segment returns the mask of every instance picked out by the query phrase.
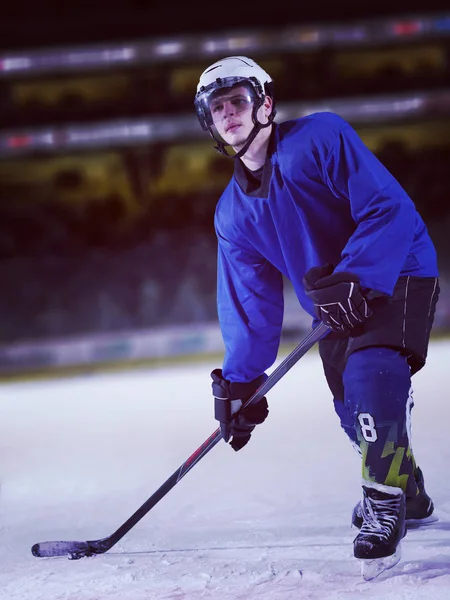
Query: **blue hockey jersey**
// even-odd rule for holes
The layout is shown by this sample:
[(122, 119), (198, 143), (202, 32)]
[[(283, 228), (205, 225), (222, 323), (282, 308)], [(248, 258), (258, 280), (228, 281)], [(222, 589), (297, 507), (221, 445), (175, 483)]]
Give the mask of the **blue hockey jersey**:
[(362, 286), (391, 295), (399, 275), (438, 277), (436, 252), (425, 225), (409, 196), (393, 176), (365, 145), (352, 127), (336, 114), (323, 112), (275, 125), (259, 190), (242, 189), (235, 172), (216, 206), (215, 226), (218, 242), (218, 314), (225, 347), (223, 376), (232, 381), (247, 382), (258, 376), (274, 363), (279, 347), (284, 307), (282, 274), (291, 281), (301, 306), (313, 317), (314, 309), (303, 288), (303, 275), (312, 267), (330, 263), (335, 266), (335, 271), (349, 271), (358, 275)]

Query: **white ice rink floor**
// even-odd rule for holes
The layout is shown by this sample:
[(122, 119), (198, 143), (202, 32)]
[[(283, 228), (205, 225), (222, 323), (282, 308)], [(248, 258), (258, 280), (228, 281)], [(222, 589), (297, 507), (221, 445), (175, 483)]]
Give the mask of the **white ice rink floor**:
[(359, 460), (338, 424), (316, 350), (310, 351), (269, 394), (270, 416), (238, 454), (221, 441), (115, 546), (104, 555), (73, 561), (63, 558), (35, 558), (30, 551), (32, 544), (48, 540), (91, 540), (111, 535), (217, 428), (213, 417), (209, 372), (220, 365), (209, 363), (24, 383), (0, 384), (0, 600), (303, 600), (449, 600), (450, 594), (450, 400), (449, 395), (450, 341), (432, 341), (427, 366), (414, 377), (413, 447), (440, 520), (425, 529), (410, 531), (403, 542), (403, 558), (398, 565), (372, 582), (364, 582), (352, 553), (352, 541), (357, 531), (350, 526), (351, 509), (360, 496)]

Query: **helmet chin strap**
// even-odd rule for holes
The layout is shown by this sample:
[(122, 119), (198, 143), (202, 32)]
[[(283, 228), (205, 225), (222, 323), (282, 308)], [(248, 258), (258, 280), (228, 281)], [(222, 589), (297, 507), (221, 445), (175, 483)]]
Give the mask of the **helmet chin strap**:
[(246, 141), (243, 147), (236, 154), (232, 155), (229, 154), (226, 147), (230, 145), (220, 140), (214, 135), (213, 131), (209, 128), (210, 135), (211, 135), (217, 144), (213, 147), (221, 154), (229, 158), (237, 159), (243, 156), (247, 151), (257, 135), (261, 129), (265, 128), (271, 125), (275, 117), (276, 111), (274, 110), (271, 114), (267, 123), (265, 124), (260, 123), (258, 120), (255, 120), (255, 124)]

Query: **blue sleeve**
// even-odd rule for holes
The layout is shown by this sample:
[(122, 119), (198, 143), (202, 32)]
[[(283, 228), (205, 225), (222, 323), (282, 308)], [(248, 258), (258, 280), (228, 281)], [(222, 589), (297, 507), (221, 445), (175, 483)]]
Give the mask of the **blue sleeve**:
[(271, 264), (250, 249), (240, 247), (221, 236), (216, 229), (218, 240), (218, 279), (217, 300), (219, 320), (225, 347), (225, 355), (223, 365), (223, 376), (233, 382), (249, 382), (260, 375), (273, 364), (276, 359), (279, 347), (284, 309), (283, 282), (281, 273)]
[(405, 191), (394, 177), (363, 142), (351, 126), (347, 124), (340, 132), (326, 163), (326, 174), (328, 185), (335, 195), (349, 201), (352, 218), (356, 224), (356, 229), (341, 253), (342, 260), (336, 267), (335, 271), (348, 271), (358, 275), (362, 285), (391, 295), (412, 244), (415, 233), (416, 211), (414, 204)]

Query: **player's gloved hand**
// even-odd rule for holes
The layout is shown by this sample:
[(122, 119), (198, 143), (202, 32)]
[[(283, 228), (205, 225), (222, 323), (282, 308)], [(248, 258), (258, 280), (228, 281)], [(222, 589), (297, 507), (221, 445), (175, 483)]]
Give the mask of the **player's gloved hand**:
[(214, 403), (215, 419), (219, 421), (223, 439), (227, 443), (231, 437), (230, 445), (236, 452), (247, 444), (256, 425), (263, 423), (269, 413), (267, 400), (264, 396), (257, 402), (253, 402), (244, 410), (240, 410), (245, 403), (267, 379), (267, 375), (263, 374), (249, 383), (230, 382), (223, 377), (221, 369), (214, 369), (211, 374)]
[(303, 285), (308, 296), (314, 303), (317, 316), (334, 331), (347, 332), (359, 325), (373, 314), (361, 289), (358, 276), (349, 272), (338, 272), (334, 273), (331, 265), (327, 264), (322, 266), (311, 268), (303, 278)]

